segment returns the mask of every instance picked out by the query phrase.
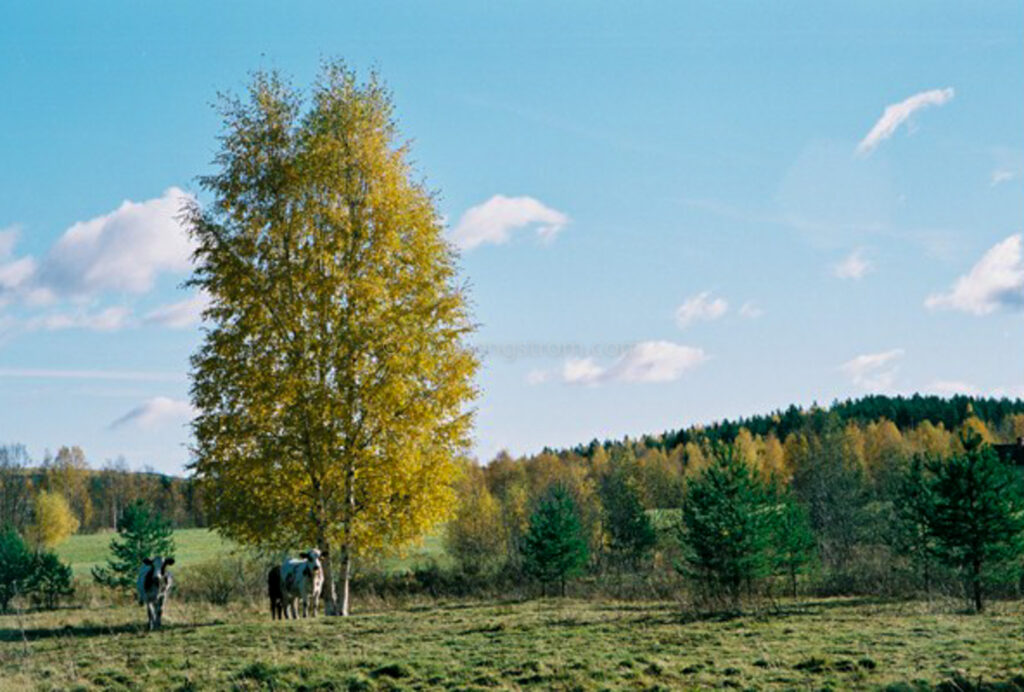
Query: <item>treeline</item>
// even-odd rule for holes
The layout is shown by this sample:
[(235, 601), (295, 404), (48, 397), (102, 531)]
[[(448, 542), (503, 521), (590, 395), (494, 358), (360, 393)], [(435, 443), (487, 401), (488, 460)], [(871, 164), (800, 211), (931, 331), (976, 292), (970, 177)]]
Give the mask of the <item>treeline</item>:
[[(1024, 434), (1024, 401), (965, 398), (912, 397), (873, 397), (805, 410), (799, 409), (632, 440), (604, 442), (513, 459), (503, 452), (484, 467), (469, 466), (458, 492), (461, 502), (447, 532), (447, 547), (462, 573), (535, 576), (544, 583), (577, 575), (593, 576), (631, 574), (653, 583), (679, 576), (710, 595), (737, 597), (742, 590), (779, 593), (800, 588), (821, 593), (915, 594), (925, 591), (964, 595), (966, 565), (952, 564), (957, 548), (942, 544), (941, 529), (928, 523), (937, 506), (920, 499), (936, 488), (949, 468), (976, 468), (980, 448), (986, 449), (983, 462), (1007, 471), (995, 496), (1017, 497), (1021, 474), (999, 459), (991, 445), (1014, 443)], [(1018, 593), (1023, 575), (1019, 558), (1012, 554), (973, 578), (971, 589), (983, 581), (998, 593)], [(536, 565), (544, 534), (549, 547), (567, 539), (554, 553), (572, 556), (556, 580)], [(729, 558), (738, 572), (724, 582), (709, 563)], [(552, 507), (565, 506), (568, 495), (574, 519), (558, 518)], [(568, 539), (552, 537), (574, 522), (579, 526)], [(708, 543), (704, 538), (718, 530), (732, 537)], [(944, 503), (969, 502), (953, 492)], [(919, 501), (918, 515), (906, 514), (912, 501)], [(1003, 543), (1019, 540), (1004, 533)]]
[[(1020, 433), (1015, 415), (1024, 414), (1024, 399), (990, 398), (958, 395), (949, 398), (916, 394), (909, 397), (899, 396), (871, 395), (852, 400), (836, 401), (827, 407), (812, 406), (809, 410), (794, 405), (766, 414), (731, 420), (727, 419), (707, 426), (694, 426), (684, 429), (667, 431), (659, 435), (645, 435), (636, 440), (593, 442), (566, 450), (579, 456), (589, 456), (596, 445), (604, 446), (606, 452), (621, 446), (655, 448), (668, 452), (690, 442), (732, 443), (744, 429), (753, 435), (785, 441), (791, 434), (805, 430), (810, 419), (820, 419), (825, 414), (835, 415), (840, 423), (852, 422), (862, 426), (881, 420), (889, 421), (902, 431), (909, 431), (927, 423), (951, 431), (959, 429), (970, 418), (975, 417), (983, 421), (996, 436), (1009, 441)], [(545, 452), (564, 453), (545, 448)]]
[(123, 459), (108, 462), (99, 468), (91, 467), (82, 449), (76, 446), (61, 447), (55, 455), (47, 453), (41, 460), (33, 460), (21, 444), (0, 445), (0, 527), (10, 526), (22, 534), (37, 522), (39, 499), (42, 493), (58, 494), (66, 500), (79, 532), (90, 533), (106, 529), (114, 529), (124, 509), (136, 501), (141, 501), (169, 520), (175, 528), (206, 526), (202, 500), (192, 479), (170, 476), (151, 471), (131, 472)]

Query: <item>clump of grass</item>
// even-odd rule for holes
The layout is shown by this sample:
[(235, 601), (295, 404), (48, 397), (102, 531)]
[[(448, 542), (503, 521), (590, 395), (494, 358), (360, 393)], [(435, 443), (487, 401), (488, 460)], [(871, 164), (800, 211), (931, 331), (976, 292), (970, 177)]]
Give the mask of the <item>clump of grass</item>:
[(263, 684), (272, 689), (274, 688), (278, 681), (278, 672), (276, 668), (262, 661), (256, 661), (244, 667), (238, 674), (237, 678), (251, 680)]
[(395, 662), (381, 666), (370, 672), (371, 677), (376, 678), (385, 677), (395, 679), (407, 678), (412, 676), (412, 672), (409, 667), (402, 663)]

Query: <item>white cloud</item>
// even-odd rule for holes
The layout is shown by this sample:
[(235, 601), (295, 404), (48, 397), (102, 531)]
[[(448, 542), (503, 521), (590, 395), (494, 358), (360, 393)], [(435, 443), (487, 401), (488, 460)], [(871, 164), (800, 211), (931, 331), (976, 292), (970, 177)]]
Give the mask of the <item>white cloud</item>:
[(840, 262), (833, 266), (833, 273), (837, 278), (846, 279), (852, 279), (856, 280), (861, 278), (871, 271), (873, 267), (872, 263), (864, 257), (863, 249), (858, 248)]
[(607, 382), (651, 383), (679, 380), (684, 372), (703, 363), (708, 358), (702, 349), (664, 341), (649, 341), (635, 344), (622, 355), (606, 367), (600, 365), (592, 358), (566, 360), (562, 373), (562, 380), (568, 383), (595, 384)]
[(882, 115), (870, 131), (858, 145), (857, 153), (861, 155), (867, 155), (880, 143), (891, 136), (906, 121), (918, 110), (931, 106), (938, 106), (944, 104), (953, 99), (955, 93), (953, 88), (944, 88), (917, 93), (901, 102), (887, 106)]
[(960, 381), (937, 380), (933, 382), (928, 386), (928, 390), (944, 396), (959, 395), (977, 395), (981, 392), (978, 388), (968, 383)]
[(988, 314), (1001, 307), (1017, 309), (1024, 307), (1024, 259), (1022, 255), (1022, 233), (1007, 238), (989, 249), (967, 274), (958, 278), (948, 293), (930, 295), (924, 304), (930, 309), (954, 309), (978, 315)]
[(201, 319), (202, 313), (209, 303), (209, 296), (202, 292), (197, 292), (193, 297), (184, 300), (161, 306), (147, 313), (143, 318), (144, 322), (176, 329), (186, 328), (198, 323)]
[(997, 168), (991, 173), (990, 182), (990, 186), (994, 187), (1002, 183), (1010, 181), (1016, 178), (1019, 175), (1017, 171), (1005, 168)]
[(716, 320), (723, 316), (728, 310), (728, 302), (721, 298), (711, 298), (711, 291), (705, 291), (687, 299), (683, 304), (678, 307), (675, 313), (676, 324), (681, 328), (685, 328), (695, 321), (700, 320)]
[(181, 208), (192, 197), (178, 188), (172, 186), (159, 197), (138, 203), (125, 200), (115, 211), (72, 225), (50, 250), (38, 268), (37, 283), (57, 297), (92, 296), (104, 291), (117, 291), (139, 294), (151, 289), (157, 276), (163, 272), (182, 273), (190, 268), (193, 244), (180, 220)]
[(545, 242), (549, 242), (571, 221), (567, 215), (549, 207), (531, 197), (508, 197), (499, 194), (463, 213), (451, 234), (451, 238), (456, 245), (466, 251), (484, 243), (503, 244), (509, 241), (513, 230), (529, 226), (535, 226), (537, 235)]
[(764, 310), (757, 305), (752, 301), (747, 301), (740, 307), (739, 314), (743, 317), (749, 319), (755, 319), (760, 317), (764, 314)]
[(840, 368), (851, 380), (854, 384), (864, 389), (874, 391), (884, 391), (890, 389), (899, 367), (894, 362), (903, 357), (904, 350), (900, 348), (878, 353), (860, 355), (843, 364)]
[(109, 425), (112, 430), (128, 425), (146, 429), (158, 427), (166, 423), (191, 419), (195, 414), (195, 410), (189, 402), (159, 396), (148, 400), (125, 414)]
[(120, 329), (129, 324), (131, 312), (128, 308), (117, 306), (91, 313), (84, 311), (72, 313), (52, 313), (35, 317), (26, 322), (25, 327), (27, 331), (56, 331), (68, 329), (84, 329), (94, 331), (112, 331)]

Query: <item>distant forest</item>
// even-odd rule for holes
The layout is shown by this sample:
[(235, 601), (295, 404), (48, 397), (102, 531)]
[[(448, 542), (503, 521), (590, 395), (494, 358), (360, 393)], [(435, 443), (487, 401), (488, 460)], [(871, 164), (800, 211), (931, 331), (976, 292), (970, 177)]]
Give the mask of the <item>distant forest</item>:
[[(718, 444), (735, 445), (743, 457), (754, 466), (790, 477), (810, 450), (824, 438), (836, 440), (871, 477), (883, 472), (888, 465), (920, 453), (946, 454), (956, 451), (958, 432), (966, 425), (973, 427), (989, 442), (1011, 442), (1024, 435), (1024, 400), (956, 396), (949, 398), (916, 395), (911, 397), (876, 395), (808, 408), (793, 406), (771, 413), (619, 440), (594, 441), (566, 449), (549, 449), (514, 460), (504, 452), (486, 465), (487, 486), (500, 493), (511, 466), (519, 467), (529, 480), (531, 497), (552, 480), (577, 474), (626, 453), (635, 460), (642, 501), (650, 509), (680, 506), (685, 477), (704, 467)], [(40, 490), (63, 493), (80, 522), (80, 533), (114, 528), (121, 509), (140, 498), (172, 522), (175, 528), (206, 526), (203, 500), (193, 480), (147, 470), (132, 472), (123, 459), (95, 468), (79, 447), (63, 447), (41, 459), (32, 459), (21, 444), (0, 445), (0, 526), (11, 525), (20, 530), (32, 522), (33, 499)]]
[[(916, 394), (910, 397), (874, 395), (834, 402), (828, 407), (813, 405), (807, 409), (792, 405), (786, 409), (733, 421), (728, 419), (708, 425), (667, 431), (659, 435), (643, 435), (638, 442), (646, 448), (656, 448), (666, 452), (691, 442), (733, 443), (743, 428), (753, 435), (784, 440), (792, 434), (810, 430), (820, 432), (826, 420), (833, 418), (844, 424), (851, 421), (861, 427), (882, 421), (892, 422), (901, 433), (906, 433), (926, 422), (949, 431), (959, 430), (968, 418), (976, 417), (1005, 442), (1013, 441), (1024, 432), (1014, 416), (1024, 413), (1024, 399), (988, 398), (960, 395), (949, 398)], [(633, 446), (634, 442), (627, 439), (620, 441), (591, 442), (568, 450), (579, 455), (588, 456), (596, 444), (601, 444), (607, 452), (621, 446)], [(550, 453), (556, 450), (544, 449)]]

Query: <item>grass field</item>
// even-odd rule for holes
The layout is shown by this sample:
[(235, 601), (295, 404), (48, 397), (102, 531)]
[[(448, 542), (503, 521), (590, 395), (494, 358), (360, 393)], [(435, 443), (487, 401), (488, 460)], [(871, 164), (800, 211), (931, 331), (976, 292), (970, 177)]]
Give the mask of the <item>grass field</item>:
[[(92, 567), (105, 565), (109, 555), (110, 540), (115, 535), (112, 531), (93, 534), (71, 536), (55, 549), (62, 560), (71, 564), (74, 574), (80, 578), (87, 578)], [(176, 547), (176, 562), (179, 568), (201, 563), (215, 558), (237, 548), (236, 544), (223, 539), (216, 533), (207, 529), (182, 529), (174, 531), (174, 539)], [(433, 559), (444, 565), (447, 559), (445, 555), (440, 532), (426, 537), (421, 545), (411, 546), (402, 551), (401, 555), (383, 560), (380, 566), (389, 571), (406, 570)]]
[[(59, 556), (63, 561), (70, 563), (76, 576), (87, 577), (92, 567), (105, 565), (110, 555), (109, 550), (110, 539), (116, 535), (113, 531), (93, 534), (81, 534), (72, 536), (55, 548)], [(176, 561), (179, 566), (186, 566), (199, 563), (213, 558), (233, 548), (234, 544), (223, 539), (215, 533), (206, 529), (182, 529), (174, 532), (174, 539), (176, 547)]]
[(955, 678), (962, 689), (965, 681), (1010, 681), (1024, 670), (1024, 609), (1018, 604), (995, 604), (993, 613), (980, 616), (962, 615), (944, 607), (916, 603), (886, 604), (844, 599), (791, 604), (769, 617), (743, 617), (719, 621), (687, 621), (675, 603), (613, 603), (543, 600), (513, 603), (435, 605), (377, 612), (359, 612), (350, 619), (331, 618), (273, 623), (254, 609), (225, 609), (171, 602), (163, 632), (144, 633), (142, 608), (73, 610), (0, 617), (0, 689), (523, 689), (692, 689), (716, 687), (747, 689), (926, 689)]

